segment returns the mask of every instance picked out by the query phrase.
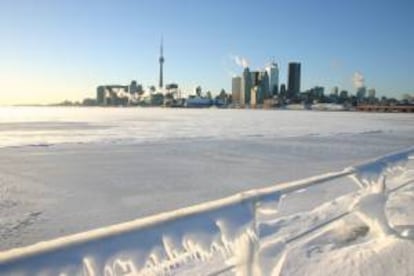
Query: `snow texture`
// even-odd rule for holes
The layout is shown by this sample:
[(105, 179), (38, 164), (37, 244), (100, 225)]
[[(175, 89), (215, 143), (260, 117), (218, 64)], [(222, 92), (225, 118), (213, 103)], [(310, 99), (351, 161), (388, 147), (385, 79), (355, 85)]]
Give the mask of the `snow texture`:
[[(407, 241), (414, 238), (406, 234), (414, 228), (407, 222), (399, 226), (390, 223), (386, 211), (386, 204), (390, 193), (401, 194), (414, 183), (412, 176), (414, 149), (383, 157), (366, 164), (298, 181), (285, 183), (266, 188), (247, 191), (225, 198), (182, 209), (103, 228), (0, 253), (0, 271), (5, 274), (22, 275), (36, 274), (49, 275), (202, 275), (234, 274), (239, 275), (287, 275), (320, 274), (323, 268), (324, 275), (360, 273), (364, 275), (377, 275), (384, 272), (410, 275), (412, 269), (406, 258), (413, 253), (412, 242)], [(336, 194), (333, 200), (311, 207), (298, 199), (298, 194), (309, 199), (318, 194), (320, 186), (324, 186), (325, 191), (332, 187)], [(386, 264), (390, 249), (400, 262), (408, 262), (404, 267)], [(349, 186), (350, 191), (338, 194), (337, 185)], [(387, 188), (388, 181), (393, 187), (393, 191)], [(379, 257), (380, 251), (385, 251), (384, 256)], [(345, 270), (340, 269), (344, 264), (348, 265)], [(289, 203), (289, 197), (295, 198)], [(374, 262), (371, 267), (366, 264)]]
[[(187, 110), (123, 108), (0, 108), (0, 251), (24, 246), (24, 248), (1, 252), (0, 275), (34, 275), (80, 274), (89, 275), (206, 275), (210, 274), (235, 275), (412, 275), (414, 201), (413, 166), (409, 150), (365, 163), (367, 159), (413, 146), (414, 120), (411, 114), (376, 114), (344, 112), (238, 110)], [(344, 167), (360, 162), (364, 164), (341, 171)], [(290, 182), (302, 178), (306, 180)]]

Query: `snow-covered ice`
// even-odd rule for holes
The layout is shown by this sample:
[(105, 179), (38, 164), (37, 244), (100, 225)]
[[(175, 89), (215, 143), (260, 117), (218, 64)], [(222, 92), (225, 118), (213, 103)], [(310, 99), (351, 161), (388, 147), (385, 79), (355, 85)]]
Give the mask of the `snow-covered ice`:
[(66, 143), (82, 143), (95, 142), (121, 144), (133, 144), (138, 142), (175, 141), (190, 140), (195, 138), (207, 140), (216, 139), (243, 139), (280, 138), (314, 136), (327, 136), (353, 134), (362, 134), (402, 132), (412, 131), (413, 123), (411, 114), (372, 114), (368, 113), (332, 112), (327, 113), (281, 110), (225, 110), (138, 108), (72, 108), (50, 107), (46, 108), (38, 107), (1, 107), (0, 112), (0, 147), (34, 145), (43, 146)]
[[(396, 223), (392, 218), (397, 209), (393, 205), (401, 205), (400, 201), (386, 207), (390, 193), (397, 197), (414, 188), (414, 181), (412, 177), (414, 149), (381, 158), (366, 164), (297, 181), (284, 183), (266, 188), (249, 190), (229, 197), (133, 221), (94, 230), (0, 253), (0, 270), (6, 274), (77, 275), (220, 275), (320, 275), (351, 275), (358, 274), (369, 275), (387, 274), (410, 275), (413, 270), (410, 257), (413, 252), (412, 241), (414, 237), (412, 220)], [(317, 206), (310, 199), (318, 200), (322, 190), (332, 198)], [(389, 260), (390, 255), (398, 259)]]
[[(240, 110), (205, 110), (69, 108), (0, 108), (0, 250), (8, 249), (129, 220), (225, 197), (239, 192), (335, 171), (384, 154), (412, 146), (414, 134), (414, 118), (409, 114), (380, 114), (328, 112)], [(297, 191), (280, 201), (276, 214), (271, 201), (262, 204), (259, 214), (267, 223), (253, 222), (263, 236), (256, 237), (254, 232), (244, 231), (252, 226), (250, 209), (243, 207), (209, 214), (173, 228), (177, 230), (174, 235), (163, 239), (163, 248), (155, 247), (151, 263), (156, 264), (165, 254), (178, 257), (181, 246), (180, 237), (186, 236), (184, 248), (203, 249), (215, 241), (223, 243), (223, 237), (216, 234), (220, 226), (212, 217), (223, 216), (236, 217), (236, 225), (220, 227), (232, 230), (226, 235), (232, 239), (238, 232), (247, 234), (238, 237), (238, 242), (230, 241), (222, 255), (229, 257), (223, 266), (223, 259), (211, 260), (217, 267), (234, 266), (241, 260), (252, 259), (259, 240), (268, 242), (263, 251), (262, 268), (271, 267), (284, 275), (325, 274), (353, 275), (360, 272), (364, 275), (375, 275), (368, 270), (386, 274), (411, 275), (412, 271), (409, 254), (413, 253), (412, 243), (389, 234), (380, 237), (368, 224), (376, 222), (364, 220), (362, 205), (356, 204), (357, 190), (366, 186), (371, 178), (367, 174), (364, 178), (367, 182), (356, 182), (352, 179), (338, 179), (335, 185), (321, 185)], [(396, 167), (388, 168), (386, 214), (389, 221), (403, 236), (411, 237), (413, 220), (412, 171)], [(285, 233), (300, 233), (301, 227), (332, 218), (351, 206), (361, 209), (360, 215), (353, 214), (324, 227), (308, 241), (298, 244), (285, 255), (279, 267), (265, 257), (277, 256), (280, 252), (278, 241)], [(130, 234), (135, 240), (146, 241), (149, 247), (159, 241), (157, 230), (144, 234)], [(197, 262), (196, 266), (187, 265), (178, 272), (190, 274), (195, 271), (202, 271), (204, 262)], [(126, 267), (129, 261), (112, 256), (112, 267)], [(85, 270), (97, 264), (95, 259), (85, 258), (82, 262)], [(245, 249), (236, 251), (242, 255), (230, 257), (233, 246)], [(189, 235), (185, 230), (197, 225), (198, 230)], [(130, 258), (144, 260), (132, 254), (147, 254), (134, 252), (131, 247)], [(117, 241), (128, 249), (129, 239)], [(222, 273), (234, 274), (234, 267)], [(388, 256), (398, 256), (394, 263)], [(333, 263), (331, 270), (324, 268)], [(276, 218), (283, 212), (283, 219)], [(271, 236), (277, 231), (276, 240)]]

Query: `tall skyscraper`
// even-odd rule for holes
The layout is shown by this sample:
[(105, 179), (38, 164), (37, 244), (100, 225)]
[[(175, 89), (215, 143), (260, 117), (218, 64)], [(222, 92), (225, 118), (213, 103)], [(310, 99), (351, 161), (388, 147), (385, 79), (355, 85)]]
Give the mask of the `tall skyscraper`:
[(261, 85), (260, 84), (260, 71), (252, 71), (250, 72), (251, 78), (251, 83), (252, 87), (255, 86)]
[(286, 97), (287, 92), (286, 90), (286, 86), (285, 84), (281, 84), (280, 89), (280, 93), (278, 94), (282, 97)]
[(271, 62), (266, 68), (266, 70), (268, 74), (269, 80), (269, 84), (270, 96), (272, 96), (278, 93), (279, 91), (279, 71), (278, 66), (275, 62)]
[(256, 85), (252, 87), (251, 89), (250, 96), (251, 94), (250, 105), (252, 108), (255, 108), (258, 103), (258, 101), (260, 90), (259, 92), (260, 88), (260, 87)]
[(365, 86), (362, 86), (358, 88), (356, 94), (357, 99), (360, 100), (361, 100), (366, 97), (366, 92), (367, 90)]
[(290, 98), (292, 98), (296, 96), (300, 93), (301, 71), (301, 63), (291, 62), (288, 66), (288, 86), (287, 90), (289, 99)]
[(160, 53), (159, 61), (160, 65), (159, 80), (159, 88), (163, 88), (163, 65), (165, 61), (163, 54), (163, 38), (161, 38)]
[(271, 97), (271, 94), (269, 86), (270, 85), (268, 72), (266, 70), (261, 72), (260, 73), (260, 79), (261, 95), (260, 95), (263, 99), (267, 99)]
[(242, 78), (238, 76), (232, 78), (232, 99), (235, 104), (239, 104), (241, 103), (240, 98), (241, 98), (242, 84)]
[(252, 79), (250, 71), (248, 67), (246, 67), (243, 72), (242, 82), (241, 95), (240, 101), (242, 105), (249, 104), (250, 102), (250, 96), (252, 85)]

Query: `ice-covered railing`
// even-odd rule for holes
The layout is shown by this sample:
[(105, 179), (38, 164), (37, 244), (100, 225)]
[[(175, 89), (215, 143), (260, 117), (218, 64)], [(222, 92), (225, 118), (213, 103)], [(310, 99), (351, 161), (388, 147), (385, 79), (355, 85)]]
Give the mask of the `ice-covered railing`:
[(371, 227), (379, 231), (391, 231), (395, 230), (386, 222), (381, 199), (387, 190), (391, 192), (399, 188), (399, 184), (406, 185), (414, 180), (406, 177), (407, 167), (413, 164), (414, 148), (393, 154), (338, 172), (334, 172), (297, 181), (279, 184), (266, 188), (247, 191), (221, 199), (116, 225), (98, 229), (0, 253), (0, 275), (184, 275), (219, 275), (226, 274), (249, 275), (277, 275), (289, 250), (313, 236), (319, 231), (351, 213), (357, 213)]

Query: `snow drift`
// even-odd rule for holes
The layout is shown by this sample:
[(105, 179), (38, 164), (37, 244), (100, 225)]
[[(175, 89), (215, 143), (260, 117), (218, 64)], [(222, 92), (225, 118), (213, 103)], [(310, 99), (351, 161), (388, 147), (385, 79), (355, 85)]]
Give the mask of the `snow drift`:
[(414, 183), (413, 166), (414, 148), (339, 171), (297, 181), (279, 184), (266, 188), (247, 191), (225, 198), (120, 224), (115, 225), (7, 251), (0, 253), (0, 274), (9, 275), (170, 275), (174, 274), (203, 275), (233, 274), (240, 275), (271, 275), (304, 273), (294, 266), (294, 261), (305, 261), (318, 255), (369, 238), (392, 236), (396, 239), (412, 239), (412, 228), (408, 222), (402, 222), (395, 212), (387, 212), (386, 205), (390, 197)]

